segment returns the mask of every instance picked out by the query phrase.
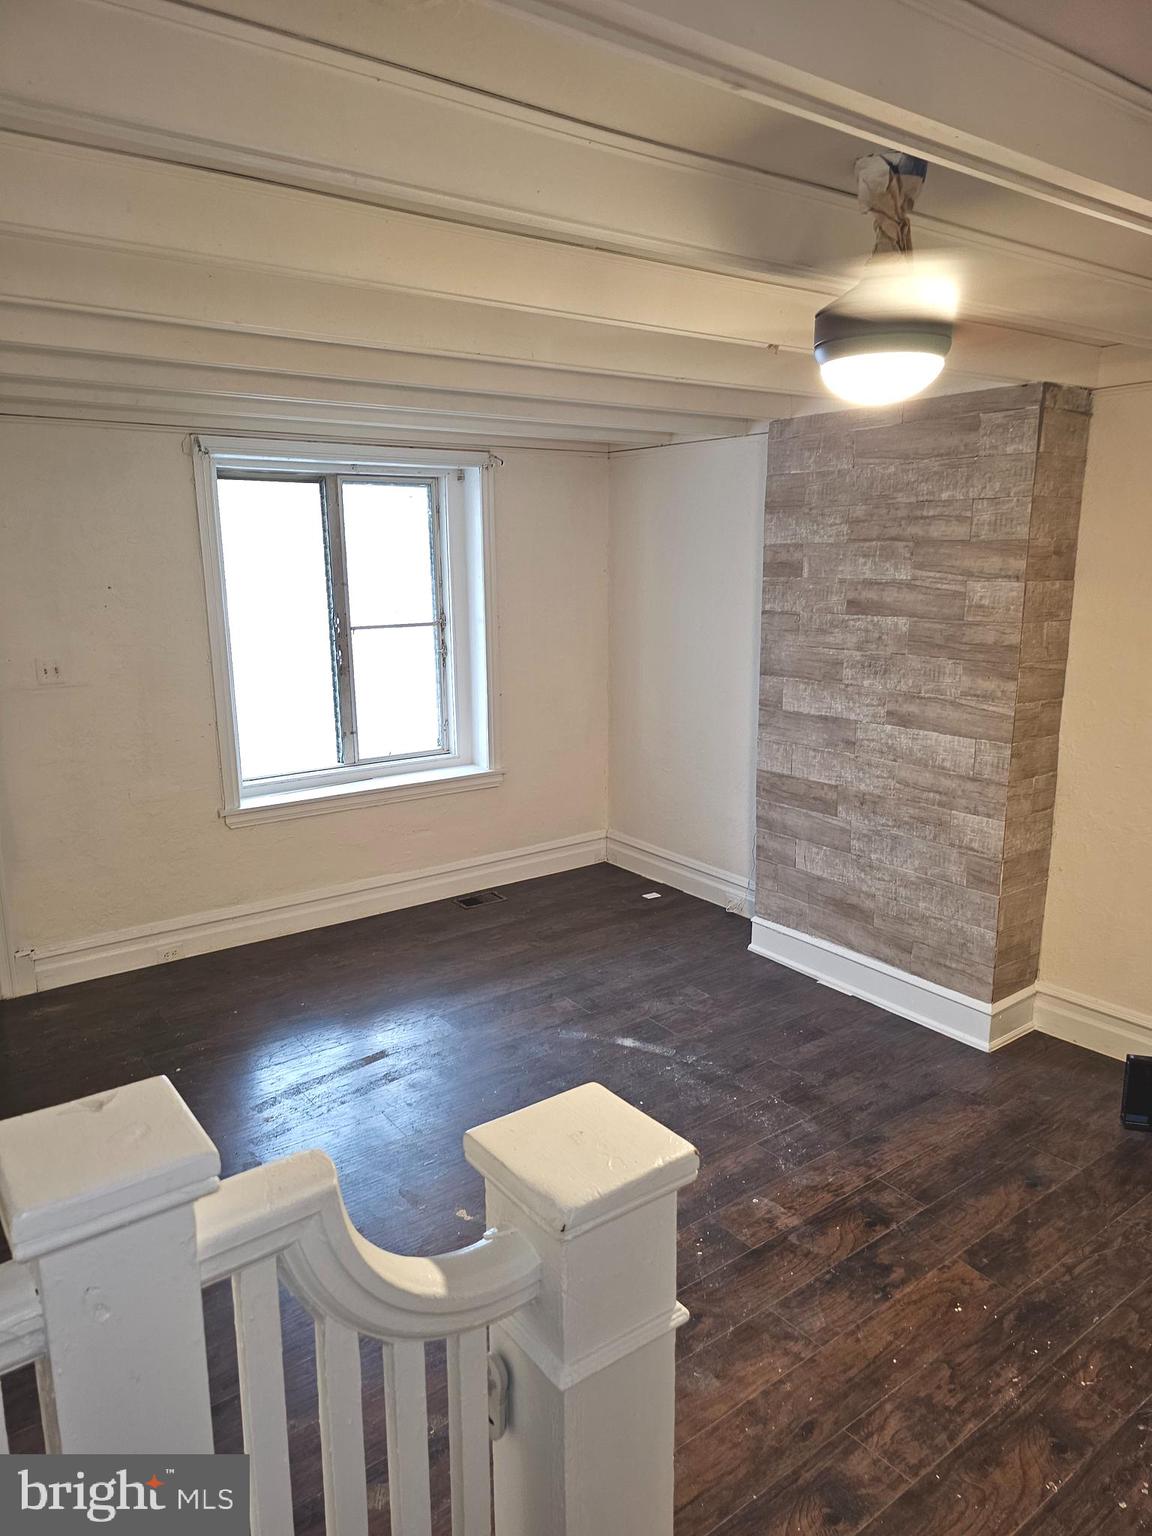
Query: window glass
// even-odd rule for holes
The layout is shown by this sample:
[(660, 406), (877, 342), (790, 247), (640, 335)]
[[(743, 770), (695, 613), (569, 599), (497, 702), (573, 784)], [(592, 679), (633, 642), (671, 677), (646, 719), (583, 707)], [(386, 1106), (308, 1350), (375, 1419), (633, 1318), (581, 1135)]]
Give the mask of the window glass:
[(220, 478), (218, 490), (230, 647), (242, 779), (251, 780), (328, 769), (339, 765), (340, 757), (321, 490), (318, 482)]
[(361, 759), (435, 751), (441, 746), (441, 722), (438, 698), (438, 629), (430, 626), (362, 629), (354, 632), (353, 644), (358, 750)]
[(308, 479), (222, 475), (217, 482), (241, 777), (244, 784), (326, 772), (449, 752), (451, 708), (446, 696), (445, 597), (439, 587), (435, 482), (373, 481), (330, 472)]
[(345, 548), (348, 571), (350, 621), (353, 627), (386, 624), (429, 623), (435, 619), (430, 486), (342, 482)]

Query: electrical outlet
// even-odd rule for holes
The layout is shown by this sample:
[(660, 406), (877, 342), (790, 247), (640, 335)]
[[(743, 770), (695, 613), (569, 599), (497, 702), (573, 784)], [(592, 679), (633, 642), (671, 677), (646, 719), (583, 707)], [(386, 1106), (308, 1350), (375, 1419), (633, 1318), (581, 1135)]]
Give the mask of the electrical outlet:
[(157, 957), (159, 963), (165, 963), (183, 958), (183, 951), (181, 946), (174, 945), (158, 950)]
[(38, 686), (49, 686), (62, 684), (64, 680), (63, 670), (59, 661), (38, 659), (34, 662), (36, 682)]

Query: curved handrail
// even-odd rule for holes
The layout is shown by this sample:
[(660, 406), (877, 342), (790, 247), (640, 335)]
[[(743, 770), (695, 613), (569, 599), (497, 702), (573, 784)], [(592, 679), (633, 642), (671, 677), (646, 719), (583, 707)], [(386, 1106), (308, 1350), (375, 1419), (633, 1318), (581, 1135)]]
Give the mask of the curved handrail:
[(376, 1246), (357, 1232), (346, 1212), (335, 1166), (325, 1153), (315, 1149), (227, 1178), (216, 1192), (202, 1197), (194, 1204), (202, 1284), (211, 1284), (260, 1259), (276, 1256), (290, 1289), (314, 1316), (336, 1318), (363, 1335), (385, 1339), (434, 1339), (480, 1327), (511, 1314), (535, 1296), (539, 1283), (539, 1259), (528, 1241), (516, 1231), (490, 1231), (468, 1248), (431, 1258), (394, 1255)]
[(45, 1353), (46, 1343), (41, 1301), (31, 1266), (23, 1262), (9, 1261), (0, 1265), (0, 1373), (5, 1373), (36, 1360)]

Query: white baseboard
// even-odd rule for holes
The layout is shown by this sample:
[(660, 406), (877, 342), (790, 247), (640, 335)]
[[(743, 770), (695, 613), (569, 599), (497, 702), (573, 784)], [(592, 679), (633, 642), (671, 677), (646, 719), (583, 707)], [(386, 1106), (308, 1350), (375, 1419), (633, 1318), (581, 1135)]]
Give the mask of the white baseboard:
[[(42, 991), (186, 957), (353, 920), (455, 896), (474, 889), (553, 874), (607, 860), (633, 872), (729, 909), (747, 901), (747, 885), (741, 876), (613, 831), (590, 833), (426, 869), (325, 889), (280, 902), (248, 904), (95, 936), (87, 940), (21, 952), (18, 994), (34, 990)], [(1042, 983), (995, 1004), (981, 1002), (823, 940), (753, 917), (750, 950), (983, 1051), (995, 1050), (1033, 1029), (1120, 1060), (1128, 1054), (1152, 1055), (1152, 1016)]]
[(1027, 989), (997, 1003), (982, 1002), (821, 939), (754, 917), (750, 950), (810, 976), (835, 990), (862, 998), (895, 1014), (987, 1052), (999, 1048), (1032, 1029), (1033, 988)]
[(1041, 983), (1036, 991), (1035, 1026), (1039, 1031), (1119, 1060), (1129, 1054), (1152, 1055), (1152, 1015), (1126, 1009), (1062, 988)]
[(605, 835), (599, 831), (501, 853), (466, 859), (452, 864), (317, 891), (278, 902), (252, 904), (192, 915), (167, 922), (97, 935), (87, 940), (33, 950), (36, 990), (46, 990), (190, 956), (349, 921), (455, 896), (478, 888), (512, 883), (600, 862), (605, 860)]
[(23, 996), (33, 994), (37, 991), (33, 952), (26, 948), (15, 951), (11, 958), (11, 973), (14, 985), (14, 989), (10, 995), (15, 996)]
[(607, 858), (608, 862), (718, 905), (748, 914), (748, 880), (734, 873), (647, 843), (610, 829), (607, 834)]

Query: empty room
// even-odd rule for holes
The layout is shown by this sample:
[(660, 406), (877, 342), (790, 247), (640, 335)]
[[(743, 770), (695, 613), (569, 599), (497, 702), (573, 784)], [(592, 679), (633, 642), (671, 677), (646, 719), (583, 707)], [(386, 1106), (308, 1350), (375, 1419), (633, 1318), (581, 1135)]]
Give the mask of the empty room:
[(0, 2), (0, 1533), (170, 1528), (227, 1536), (1152, 1536), (1152, 11), (1139, 0), (19, 0)]

